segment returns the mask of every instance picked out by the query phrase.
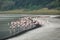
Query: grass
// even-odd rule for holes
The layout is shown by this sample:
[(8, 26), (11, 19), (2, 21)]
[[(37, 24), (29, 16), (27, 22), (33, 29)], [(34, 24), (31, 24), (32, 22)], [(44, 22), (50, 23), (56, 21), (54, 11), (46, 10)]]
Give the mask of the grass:
[(53, 9), (43, 8), (42, 9), (36, 10), (26, 10), (24, 9), (16, 10), (4, 11), (0, 11), (1, 15), (3, 13), (7, 13), (10, 14), (8, 13), (13, 14), (18, 14), (16, 13), (23, 14), (60, 14), (60, 10)]

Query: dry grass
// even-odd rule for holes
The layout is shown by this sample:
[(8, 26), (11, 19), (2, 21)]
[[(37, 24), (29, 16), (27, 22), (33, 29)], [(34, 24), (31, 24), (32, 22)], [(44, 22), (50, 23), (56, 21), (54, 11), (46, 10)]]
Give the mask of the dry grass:
[(15, 13), (26, 14), (60, 14), (60, 10), (53, 9), (43, 8), (44, 9), (34, 10), (31, 11), (29, 10), (20, 9), (22, 10), (17, 10), (5, 11), (1, 11), (0, 13), (9, 13), (13, 14), (11, 13), (17, 14)]

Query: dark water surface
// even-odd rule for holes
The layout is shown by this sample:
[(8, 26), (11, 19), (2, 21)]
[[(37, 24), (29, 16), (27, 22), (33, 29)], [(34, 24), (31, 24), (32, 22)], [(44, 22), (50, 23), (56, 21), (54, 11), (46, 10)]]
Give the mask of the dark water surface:
[[(15, 18), (11, 19), (13, 18), (8, 19), (8, 17), (2, 17), (3, 19), (0, 18), (0, 38), (3, 38), (9, 35), (10, 35), (9, 30), (9, 28), (8, 23)], [(5, 20), (5, 18), (6, 18), (6, 19)]]
[(0, 39), (1, 39), (7, 36), (10, 36), (9, 28), (8, 23), (12, 21), (13, 20), (17, 19), (22, 16), (17, 14), (16, 15), (14, 14), (0, 14)]

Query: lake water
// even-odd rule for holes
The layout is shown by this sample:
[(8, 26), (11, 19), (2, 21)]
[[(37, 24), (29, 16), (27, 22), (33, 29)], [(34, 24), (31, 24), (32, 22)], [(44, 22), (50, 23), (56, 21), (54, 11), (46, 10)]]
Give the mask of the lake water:
[[(9, 35), (10, 35), (8, 23), (15, 19), (18, 19), (19, 17), (26, 16), (37, 16), (35, 15), (33, 15), (29, 14), (31, 15), (24, 14), (26, 15), (22, 14), (0, 14), (0, 38), (3, 38)], [(41, 15), (37, 15), (39, 16), (41, 16)], [(42, 15), (42, 16), (43, 16), (44, 15)]]
[(17, 19), (22, 16), (20, 15), (16, 14), (18, 15), (10, 14), (0, 14), (0, 39), (10, 35), (8, 23), (15, 19)]

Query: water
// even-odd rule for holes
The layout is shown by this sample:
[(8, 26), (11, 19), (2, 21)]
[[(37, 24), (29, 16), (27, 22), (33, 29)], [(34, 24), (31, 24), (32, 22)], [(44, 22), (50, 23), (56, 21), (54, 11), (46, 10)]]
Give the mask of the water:
[(15, 19), (19, 19), (17, 18), (21, 17), (21, 15), (17, 15), (11, 14), (0, 14), (0, 39), (6, 37), (6, 36), (10, 36), (9, 28), (8, 23)]
[(10, 35), (8, 23), (15, 19), (18, 19), (19, 17), (26, 16), (37, 16), (35, 15), (29, 15), (25, 14), (27, 15), (21, 14), (0, 14), (0, 38), (3, 38)]
[[(11, 35), (9, 31), (9, 27), (8, 24), (9, 22), (11, 22), (12, 20), (18, 19), (20, 17), (24, 16), (23, 14), (0, 14), (0, 40), (1, 38), (4, 38)], [(26, 16), (26, 15), (25, 15)]]
[(3, 38), (9, 35), (9, 29), (8, 22), (11, 22), (9, 21), (13, 19), (7, 19), (3, 18), (2, 20), (0, 17), (0, 38)]

